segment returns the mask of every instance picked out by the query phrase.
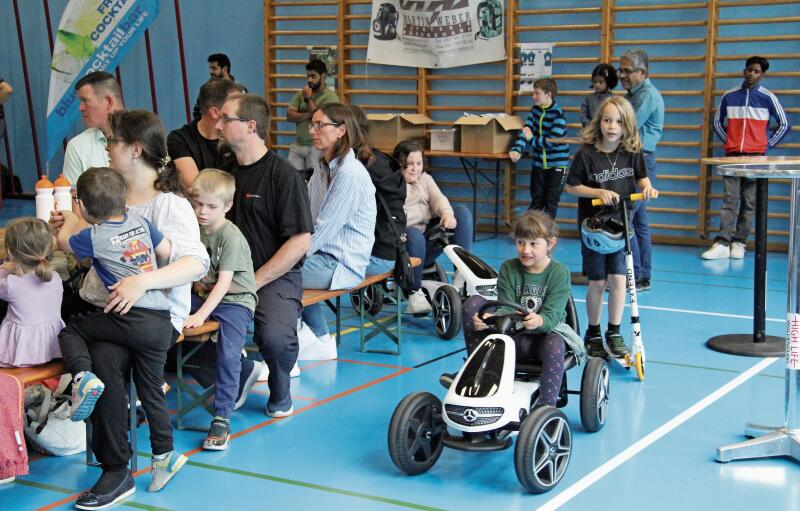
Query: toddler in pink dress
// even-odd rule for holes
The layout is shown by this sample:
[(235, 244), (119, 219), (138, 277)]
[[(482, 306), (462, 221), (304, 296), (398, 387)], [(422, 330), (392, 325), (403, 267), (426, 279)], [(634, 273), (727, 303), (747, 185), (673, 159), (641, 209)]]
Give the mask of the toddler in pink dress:
[(7, 226), (5, 241), (9, 261), (0, 267), (0, 298), (8, 303), (8, 309), (0, 327), (0, 367), (20, 367), (38, 365), (61, 357), (58, 335), (65, 325), (60, 315), (63, 290), (61, 279), (54, 271), (50, 261), (54, 245), (53, 237), (46, 222), (35, 218), (27, 217), (11, 221)]

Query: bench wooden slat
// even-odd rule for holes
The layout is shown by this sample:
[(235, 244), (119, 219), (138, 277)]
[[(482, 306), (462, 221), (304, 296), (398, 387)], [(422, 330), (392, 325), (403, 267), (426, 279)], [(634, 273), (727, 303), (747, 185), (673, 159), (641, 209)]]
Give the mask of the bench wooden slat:
[(11, 376), (22, 382), (24, 386), (39, 382), (46, 379), (54, 377), (58, 377), (67, 372), (61, 359), (44, 364), (30, 367), (14, 368), (0, 368), (0, 373)]
[[(336, 290), (308, 289), (304, 290), (302, 301), (303, 307), (313, 304), (328, 300), (344, 294), (348, 294), (353, 291), (379, 283), (393, 276), (393, 270), (384, 273), (368, 276), (357, 285), (351, 288)], [(421, 259), (413, 257), (410, 260), (413, 268), (421, 265)]]
[(190, 338), (212, 333), (219, 329), (219, 323), (215, 321), (209, 321), (211, 320), (205, 322), (201, 325), (197, 327), (187, 328), (183, 328), (183, 338), (189, 340), (194, 340)]

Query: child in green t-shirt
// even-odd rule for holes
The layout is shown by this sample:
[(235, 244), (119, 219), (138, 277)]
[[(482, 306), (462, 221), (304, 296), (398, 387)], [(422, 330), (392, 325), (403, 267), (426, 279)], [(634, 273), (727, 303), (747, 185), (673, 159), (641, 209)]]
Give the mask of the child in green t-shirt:
[[(565, 324), (567, 302), (571, 293), (570, 273), (563, 264), (551, 258), (550, 254), (557, 242), (558, 228), (554, 220), (541, 210), (529, 210), (517, 219), (513, 231), (518, 257), (505, 261), (501, 266), (497, 283), (498, 300), (522, 304), (529, 312), (517, 325), (517, 333), (511, 334), (515, 341), (517, 360), (531, 360), (539, 362), (542, 366), (539, 399), (535, 406), (556, 406), (563, 376), (566, 345), (563, 332), (570, 330)], [(464, 304), (463, 325), (466, 345), (470, 352), (478, 346), (486, 334), (487, 325), (476, 313), (487, 300), (478, 295), (469, 298)]]
[(192, 297), (192, 313), (187, 319), (185, 327), (201, 326), (208, 318), (219, 323), (218, 338), (216, 344), (215, 416), (203, 445), (204, 450), (225, 450), (230, 436), (230, 419), (239, 386), (241, 367), (240, 356), (245, 343), (247, 330), (252, 320), (257, 300), (255, 277), (249, 245), (240, 230), (224, 216), (231, 207), (235, 189), (235, 180), (231, 174), (215, 169), (206, 169), (199, 173), (193, 185), (193, 201), (195, 213), (201, 228), (201, 240), (209, 252), (211, 260), (209, 271), (200, 281), (194, 283)]

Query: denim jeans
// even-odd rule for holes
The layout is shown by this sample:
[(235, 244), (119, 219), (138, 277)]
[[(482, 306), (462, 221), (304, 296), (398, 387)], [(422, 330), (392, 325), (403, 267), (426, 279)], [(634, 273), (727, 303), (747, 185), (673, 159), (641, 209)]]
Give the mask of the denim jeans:
[[(644, 201), (634, 201), (633, 211), (632, 226), (635, 234), (631, 239), (631, 246), (633, 255), (634, 267), (634, 275), (636, 279), (650, 279), (652, 262), (651, 255), (652, 249), (646, 205)], [(645, 152), (644, 155), (648, 173), (651, 183), (655, 184), (656, 172), (656, 161), (654, 152)]]
[(316, 170), (320, 164), (320, 152), (315, 149), (313, 145), (305, 146), (300, 145), (295, 142), (290, 144), (287, 159), (297, 170), (302, 170), (310, 168), (314, 168)]
[[(756, 198), (756, 180), (747, 178), (730, 176), (723, 176), (724, 193), (722, 205), (720, 209), (720, 229), (716, 241), (729, 246), (732, 241), (745, 243), (749, 234), (755, 212)], [(739, 210), (737, 215), (737, 203), (739, 203)]]
[[(329, 289), (333, 278), (333, 274), (339, 263), (332, 255), (326, 253), (318, 252), (308, 257), (307, 257), (302, 268), (302, 279), (303, 289)], [(302, 315), (303, 320), (310, 328), (315, 335), (319, 337), (329, 333), (327, 325), (324, 316), (322, 306), (319, 302), (303, 308)]]
[[(406, 229), (407, 241), (407, 250), (410, 257), (419, 257), (423, 262), (423, 264), (414, 268), (414, 287), (412, 291), (418, 290), (421, 286), (422, 274), (423, 268), (431, 266), (435, 262), (437, 257), (442, 254), (442, 249), (437, 247), (432, 250), (428, 250), (427, 240), (422, 232), (418, 229), (412, 227)], [(471, 250), (473, 223), (473, 219), (471, 211), (465, 206), (458, 205), (453, 208), (457, 224), (455, 231), (455, 243), (468, 251)]]
[(395, 265), (395, 260), (389, 260), (383, 259), (373, 255), (370, 257), (368, 265), (364, 275), (369, 276), (384, 273), (393, 270)]

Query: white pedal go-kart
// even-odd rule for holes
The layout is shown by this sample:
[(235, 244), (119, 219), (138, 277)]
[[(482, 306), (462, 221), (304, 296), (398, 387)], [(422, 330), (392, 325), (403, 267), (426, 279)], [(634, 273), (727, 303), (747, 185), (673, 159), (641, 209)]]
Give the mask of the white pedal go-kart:
[[(566, 417), (558, 408), (566, 406), (568, 394), (580, 394), (580, 415), (584, 429), (589, 432), (600, 431), (606, 422), (609, 391), (609, 367), (602, 358), (588, 357), (582, 376), (580, 391), (568, 391), (566, 371), (577, 363), (574, 356), (568, 349), (565, 361), (565, 374), (556, 408), (547, 406), (535, 407), (539, 394), (541, 366), (516, 360), (514, 340), (508, 335), (514, 324), (528, 311), (520, 305), (498, 301), (489, 301), (481, 307), (479, 314), (502, 307), (512, 309), (516, 312), (493, 315), (484, 321), (496, 331), (487, 336), (470, 355), (456, 376), (442, 375), (440, 382), (449, 389), (443, 403), (429, 392), (416, 392), (405, 397), (394, 410), (388, 433), (388, 445), (392, 461), (404, 474), (415, 475), (427, 471), (435, 464), (445, 447), (466, 451), (482, 452), (508, 449), (514, 435), (518, 436), (514, 457), (517, 476), (524, 488), (531, 493), (544, 493), (554, 488), (564, 476), (572, 454), (572, 432)], [(567, 305), (567, 323), (577, 331), (577, 317), (571, 297)]]
[[(459, 246), (451, 243), (454, 233), (439, 227), (428, 232), (428, 247), (442, 247), (445, 255), (454, 266), (455, 272), (451, 283), (445, 270), (438, 262), (423, 270), (421, 288), (431, 306), (435, 329), (438, 336), (444, 339), (451, 339), (457, 335), (461, 327), (462, 317), (462, 302), (472, 295), (480, 295), (489, 300), (497, 299), (497, 272), (478, 257)], [(375, 315), (381, 310), (384, 302), (384, 296), (392, 296), (383, 285), (373, 285), (366, 289), (364, 295), (364, 302), (370, 314)], [(358, 312), (360, 308), (359, 292), (352, 292), (351, 299), (354, 309)]]

